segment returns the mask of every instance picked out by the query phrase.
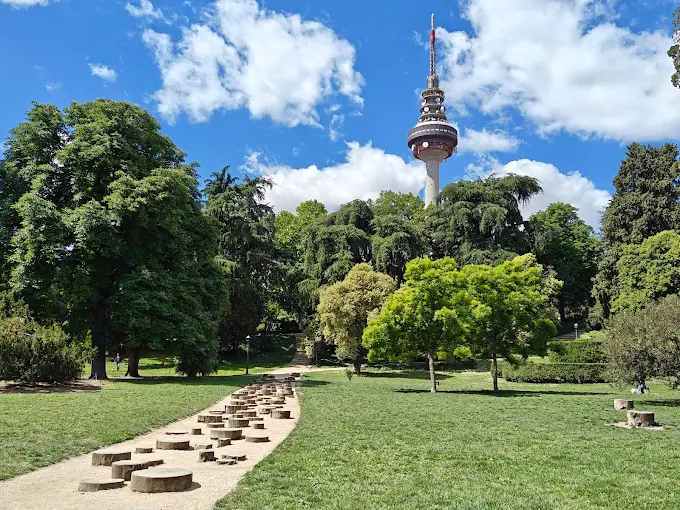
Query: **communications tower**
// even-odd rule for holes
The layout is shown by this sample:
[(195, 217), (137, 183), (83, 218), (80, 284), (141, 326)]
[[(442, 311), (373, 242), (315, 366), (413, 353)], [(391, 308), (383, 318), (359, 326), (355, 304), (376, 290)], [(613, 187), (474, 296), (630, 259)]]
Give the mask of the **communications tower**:
[(427, 87), (422, 93), (421, 114), (417, 124), (408, 134), (408, 144), (414, 157), (425, 162), (427, 174), (425, 189), (425, 207), (429, 206), (435, 199), (439, 192), (439, 165), (457, 151), (458, 139), (458, 130), (448, 122), (444, 103), (445, 95), (443, 90), (439, 88), (439, 78), (436, 73), (436, 40), (434, 22), (434, 13), (431, 18), (430, 45), (430, 71), (427, 81)]

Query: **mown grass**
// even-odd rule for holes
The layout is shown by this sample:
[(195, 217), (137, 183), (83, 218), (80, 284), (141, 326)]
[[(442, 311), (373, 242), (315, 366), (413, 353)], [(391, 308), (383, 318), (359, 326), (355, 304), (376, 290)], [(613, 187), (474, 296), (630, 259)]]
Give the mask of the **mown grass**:
[(6, 479), (67, 458), (131, 438), (207, 407), (253, 378), (244, 376), (212, 376), (192, 380), (177, 377), (142, 380), (103, 381), (103, 390), (74, 393), (6, 393), (0, 395), (0, 479)]
[(405, 377), (388, 371), (348, 380), (343, 373), (318, 373), (309, 375), (301, 392), (302, 418), (290, 437), (240, 482), (236, 491), (215, 506), (219, 509), (431, 509), (500, 510), (609, 509), (632, 508), (677, 509), (680, 492), (676, 479), (680, 466), (680, 394), (668, 391), (660, 384), (652, 384), (652, 394), (636, 399), (637, 408), (653, 410), (666, 429), (660, 432), (614, 428), (611, 423), (625, 419), (625, 413), (613, 411), (613, 401), (620, 393), (607, 385), (540, 385), (501, 383), (501, 394), (492, 395), (490, 374), (478, 373), (452, 374), (441, 381), (439, 394), (429, 394), (424, 374), (410, 373)]

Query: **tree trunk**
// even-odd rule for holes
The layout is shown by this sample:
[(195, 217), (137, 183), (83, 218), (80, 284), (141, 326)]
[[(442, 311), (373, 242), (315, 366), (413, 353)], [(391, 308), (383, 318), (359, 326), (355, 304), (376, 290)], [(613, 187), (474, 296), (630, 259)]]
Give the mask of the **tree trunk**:
[(565, 309), (564, 298), (565, 297), (561, 296), (558, 302), (558, 305), (560, 317), (560, 321), (562, 322), (566, 321), (566, 314)]
[(135, 377), (140, 377), (139, 372), (139, 348), (130, 348), (128, 352), (128, 366), (126, 376)]
[(434, 365), (434, 354), (431, 349), (428, 353), (429, 368), (431, 388), (432, 393), (437, 393), (436, 384), (437, 384), (436, 379)]
[(356, 376), (357, 375), (361, 375), (361, 367), (363, 360), (363, 356), (360, 354), (358, 354), (354, 361), (354, 367)]
[(495, 393), (499, 391), (498, 386), (498, 373), (497, 356), (497, 352), (495, 340), (491, 342), (491, 351), (493, 363), (493, 390)]
[(96, 380), (108, 379), (106, 372), (106, 353), (104, 347), (97, 347), (97, 353), (92, 361), (90, 379), (98, 379)]

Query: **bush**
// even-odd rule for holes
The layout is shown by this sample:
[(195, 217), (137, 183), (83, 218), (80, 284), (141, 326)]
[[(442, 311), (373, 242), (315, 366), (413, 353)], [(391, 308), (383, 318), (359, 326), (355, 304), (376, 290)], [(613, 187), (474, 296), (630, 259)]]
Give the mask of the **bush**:
[(563, 341), (552, 341), (547, 343), (548, 351), (548, 356), (553, 363), (602, 363), (606, 360), (602, 347), (605, 335), (602, 331), (585, 333), (579, 340)]
[(79, 378), (86, 364), (93, 359), (94, 351), (86, 342), (72, 341), (61, 328), (55, 325), (48, 327), (42, 326), (29, 319), (21, 317), (12, 317), (8, 318), (0, 318), (0, 380), (13, 380), (26, 383), (49, 382), (64, 382)]
[(515, 382), (540, 383), (597, 383), (605, 381), (604, 374), (606, 366), (604, 363), (538, 363), (528, 362), (514, 366), (506, 362), (499, 362), (499, 371), (501, 375), (505, 380)]

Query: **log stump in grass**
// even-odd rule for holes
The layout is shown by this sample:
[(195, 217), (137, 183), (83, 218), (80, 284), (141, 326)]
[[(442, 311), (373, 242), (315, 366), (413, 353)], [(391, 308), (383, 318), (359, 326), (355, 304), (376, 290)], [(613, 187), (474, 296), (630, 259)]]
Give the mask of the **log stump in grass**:
[(633, 400), (623, 399), (615, 399), (614, 402), (614, 406), (615, 410), (626, 410), (633, 409), (634, 405)]
[(628, 410), (627, 415), (627, 424), (632, 427), (649, 427), (655, 425), (655, 420), (654, 413), (650, 411)]

